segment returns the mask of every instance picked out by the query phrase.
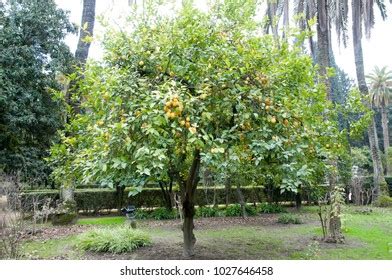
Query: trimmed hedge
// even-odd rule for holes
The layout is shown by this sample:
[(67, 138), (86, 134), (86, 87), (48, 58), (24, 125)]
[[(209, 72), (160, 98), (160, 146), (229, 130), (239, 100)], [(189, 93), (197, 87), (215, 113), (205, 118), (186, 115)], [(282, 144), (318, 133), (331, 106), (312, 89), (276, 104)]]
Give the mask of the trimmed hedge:
[[(132, 196), (128, 196), (130, 189), (125, 189), (122, 195), (115, 190), (117, 189), (103, 188), (89, 188), (87, 189), (76, 189), (74, 195), (78, 210), (80, 211), (97, 213), (103, 210), (116, 209), (119, 205), (124, 206), (132, 204), (139, 208), (151, 208), (162, 207), (165, 205), (161, 189), (157, 188), (145, 188), (142, 192)], [(196, 205), (202, 206), (212, 204), (214, 195), (216, 204), (226, 204), (226, 196), (225, 189), (222, 187), (210, 188), (199, 187), (196, 192)], [(42, 201), (46, 198), (51, 198), (54, 204), (60, 197), (58, 190), (45, 190), (41, 189), (36, 191), (27, 191), (21, 194), (22, 200), (25, 210), (32, 210), (33, 200)], [(246, 203), (255, 203), (265, 201), (265, 197), (263, 187), (241, 187)], [(229, 192), (229, 204), (238, 202), (237, 194), (234, 187)]]

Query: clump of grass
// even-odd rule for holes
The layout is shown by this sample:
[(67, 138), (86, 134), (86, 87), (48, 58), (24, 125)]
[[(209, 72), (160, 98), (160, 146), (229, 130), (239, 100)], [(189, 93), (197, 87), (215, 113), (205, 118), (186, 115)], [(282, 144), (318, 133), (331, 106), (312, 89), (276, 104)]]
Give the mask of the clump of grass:
[(302, 224), (302, 220), (297, 216), (290, 214), (282, 214), (278, 219), (278, 223), (287, 224)]
[(87, 251), (99, 252), (122, 253), (126, 252), (130, 252), (140, 247), (146, 246), (151, 244), (151, 237), (146, 233), (142, 231), (138, 230), (125, 226), (121, 226), (113, 228), (103, 228), (95, 229), (81, 235), (78, 240), (77, 245), (80, 248)]

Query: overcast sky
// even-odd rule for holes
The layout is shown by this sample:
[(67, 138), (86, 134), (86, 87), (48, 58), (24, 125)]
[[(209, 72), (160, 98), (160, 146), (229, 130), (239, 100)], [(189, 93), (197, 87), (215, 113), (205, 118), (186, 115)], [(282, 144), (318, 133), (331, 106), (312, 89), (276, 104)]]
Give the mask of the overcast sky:
[[(370, 72), (376, 65), (380, 67), (386, 65), (392, 69), (392, 6), (387, 3), (389, 18), (385, 21), (381, 20), (378, 9), (376, 11), (376, 23), (371, 36), (370, 40), (363, 38), (363, 47), (365, 67), (366, 73)], [(115, 19), (119, 19), (127, 15), (128, 5), (128, 0), (96, 0), (96, 15), (105, 15)], [(348, 47), (346, 48), (338, 46), (336, 37), (332, 36), (334, 52), (338, 65), (342, 68), (355, 80), (355, 70), (354, 55), (350, 39)], [(60, 8), (70, 11), (70, 18), (72, 22), (79, 24), (81, 19), (82, 7), (82, 0), (55, 0)], [(90, 50), (90, 58), (98, 59), (102, 56), (102, 51), (97, 39), (93, 44)], [(77, 42), (77, 35), (67, 36), (66, 41), (72, 51), (75, 51)], [(98, 35), (103, 33), (103, 29), (97, 21), (93, 32)], [(202, 7), (205, 0), (195, 1), (198, 6)], [(352, 28), (350, 22), (349, 30)]]

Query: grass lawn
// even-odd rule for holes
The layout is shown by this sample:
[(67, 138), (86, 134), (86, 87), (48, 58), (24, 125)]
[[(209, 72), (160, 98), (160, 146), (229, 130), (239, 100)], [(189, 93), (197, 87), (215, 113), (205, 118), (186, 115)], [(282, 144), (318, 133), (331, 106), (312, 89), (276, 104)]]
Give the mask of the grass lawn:
[[(259, 216), (245, 219), (237, 218), (205, 218), (196, 220), (195, 233), (197, 240), (195, 250), (197, 259), (387, 259), (392, 260), (392, 209), (373, 208), (373, 212), (369, 214), (357, 213), (358, 207), (346, 207), (343, 219), (343, 229), (346, 240), (346, 244), (329, 244), (316, 241), (314, 237), (322, 235), (315, 207), (305, 207), (297, 213), (305, 223), (296, 225), (285, 225), (277, 223), (280, 214), (263, 214)], [(109, 254), (87, 253), (77, 248), (78, 234), (72, 234), (46, 240), (37, 240), (25, 242), (23, 249), (27, 258), (61, 259), (182, 259), (182, 239), (181, 224), (179, 220), (173, 220), (159, 221), (147, 220), (138, 222), (138, 227), (152, 235), (153, 245), (138, 249), (134, 252), (117, 255)], [(85, 227), (87, 231), (92, 227), (114, 227), (124, 223), (126, 218), (120, 217), (101, 217), (99, 218), (84, 218), (79, 220), (78, 227)]]

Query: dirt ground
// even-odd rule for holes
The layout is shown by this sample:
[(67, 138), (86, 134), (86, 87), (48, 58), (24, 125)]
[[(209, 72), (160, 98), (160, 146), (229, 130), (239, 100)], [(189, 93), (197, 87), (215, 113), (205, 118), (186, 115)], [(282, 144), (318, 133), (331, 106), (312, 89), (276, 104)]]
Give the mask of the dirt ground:
[[(271, 253), (272, 249), (281, 254), (288, 256), (297, 250), (302, 250), (312, 240), (309, 236), (294, 238), (290, 245), (285, 244), (285, 246), (279, 249), (279, 245), (256, 234), (264, 230), (281, 232), (291, 226), (277, 223), (278, 215), (272, 214), (259, 216), (243, 218), (237, 217), (225, 217), (205, 218), (195, 219), (195, 233), (197, 240), (195, 248), (195, 259), (270, 259), (275, 257)], [(144, 259), (158, 260), (167, 259), (183, 259), (182, 252), (182, 241), (181, 220), (169, 220), (161, 221), (147, 220), (149, 221), (138, 221), (138, 227), (146, 231), (155, 232), (152, 235), (153, 243), (151, 246), (140, 248), (133, 252), (124, 254), (96, 253), (85, 252), (79, 258), (86, 259)], [(42, 240), (62, 238), (81, 233), (91, 228), (92, 226), (75, 225), (70, 227), (57, 227), (43, 228), (34, 236), (26, 236), (26, 239), (38, 240)], [(247, 235), (243, 238), (241, 233), (231, 236), (233, 230), (247, 231)], [(64, 256), (59, 255), (55, 258), (66, 258), (66, 252)], [(230, 235), (224, 237), (220, 236), (220, 233)], [(255, 248), (255, 242), (260, 247)]]

